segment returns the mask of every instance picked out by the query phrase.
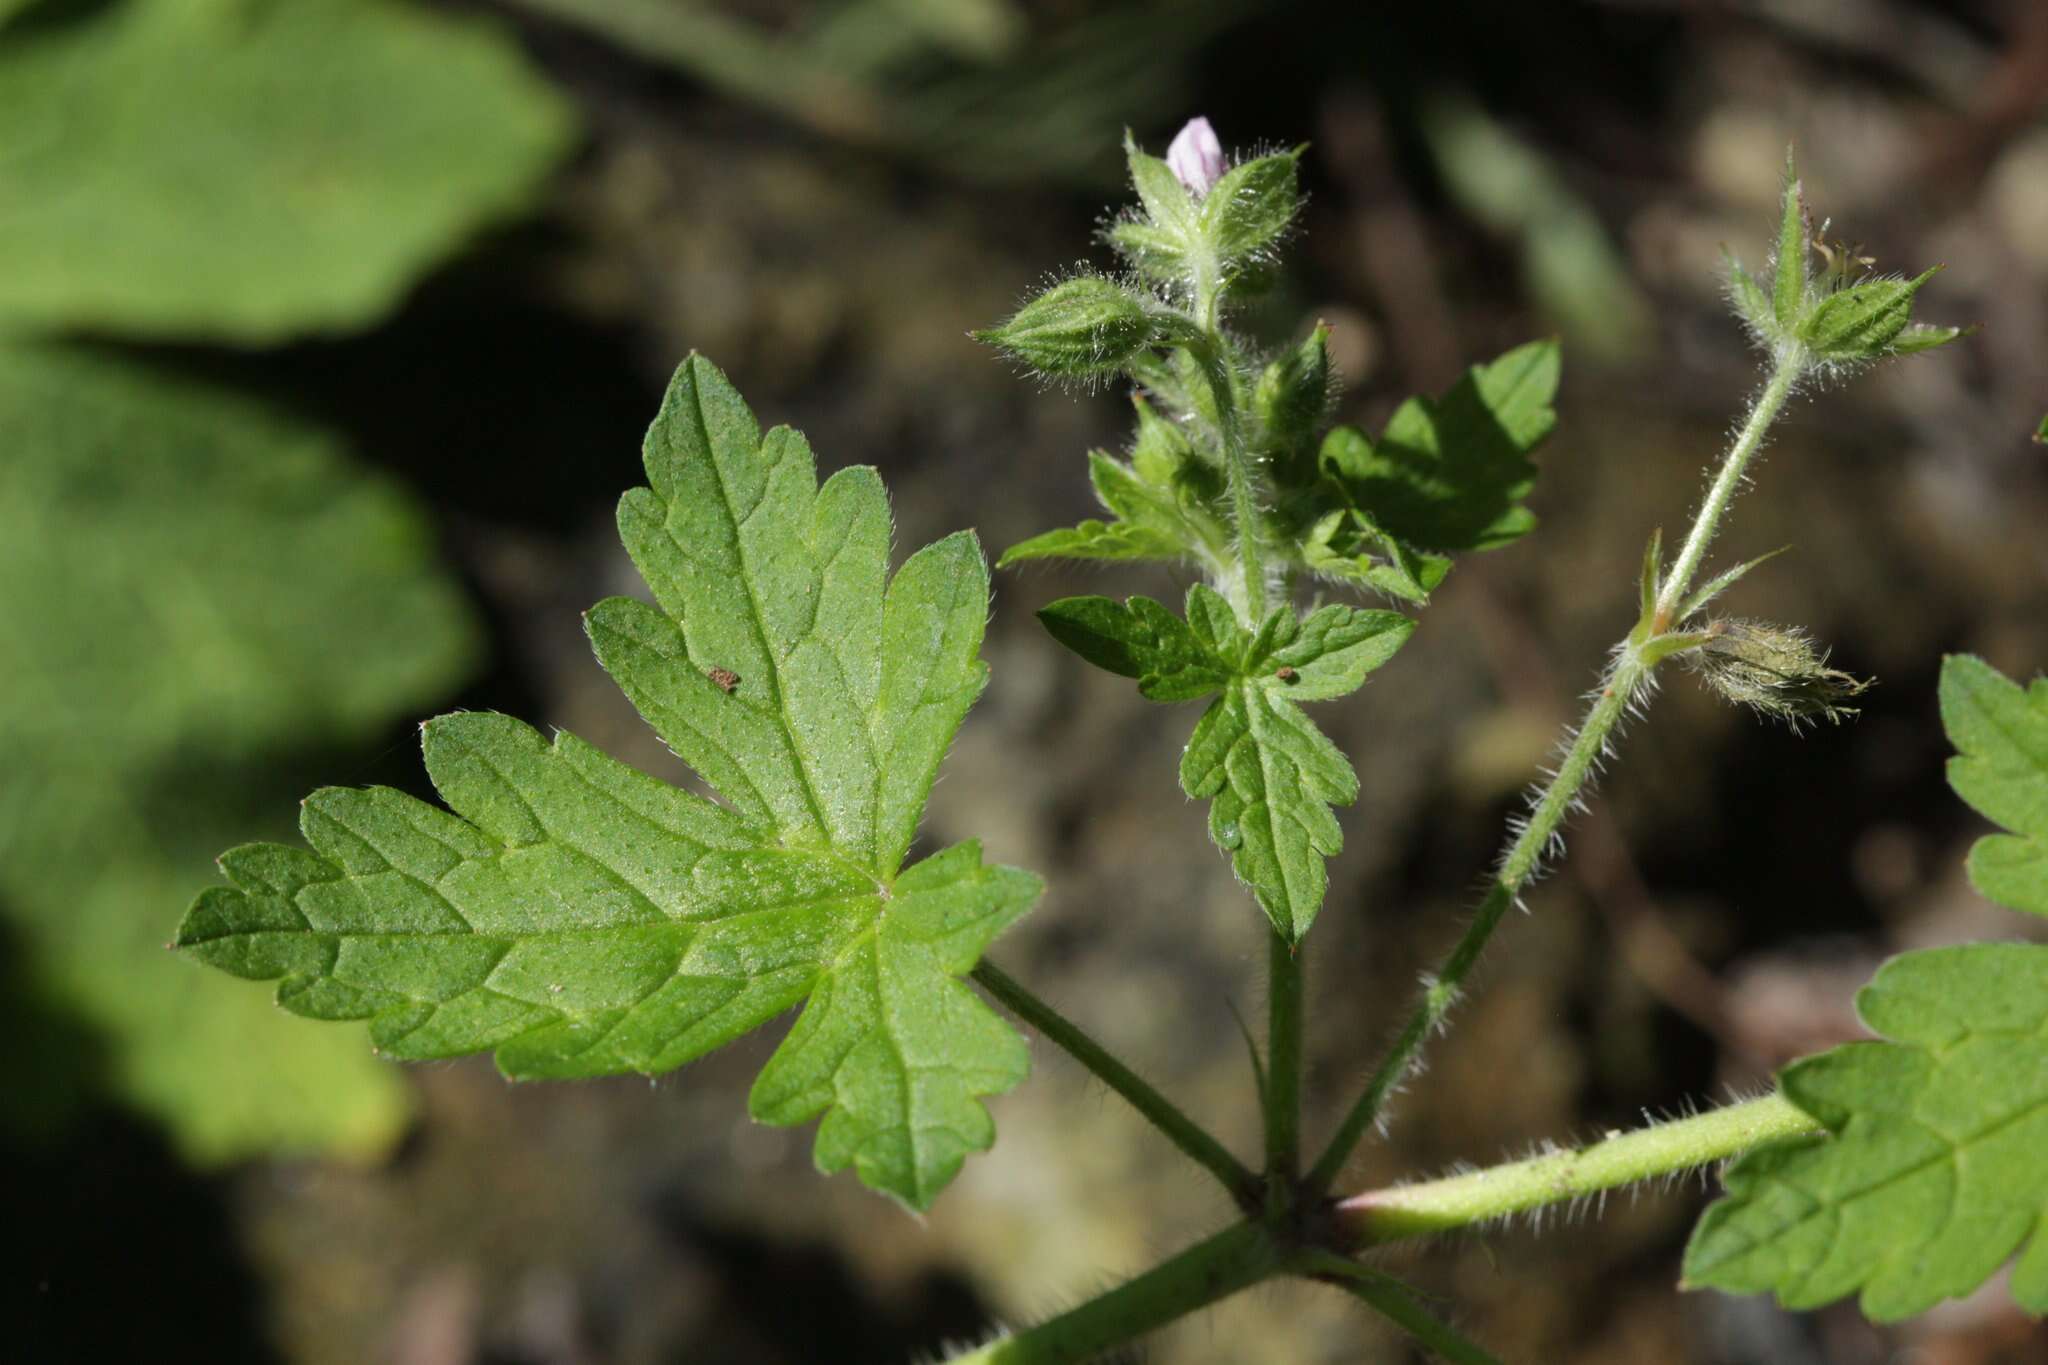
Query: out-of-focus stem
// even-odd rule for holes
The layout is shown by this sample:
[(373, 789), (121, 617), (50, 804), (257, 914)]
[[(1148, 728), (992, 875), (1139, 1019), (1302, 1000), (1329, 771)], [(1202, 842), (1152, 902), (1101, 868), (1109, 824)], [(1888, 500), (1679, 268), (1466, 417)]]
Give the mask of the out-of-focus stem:
[(985, 958), (973, 969), (972, 977), (1015, 1014), (1069, 1054), (1135, 1108), (1185, 1154), (1216, 1176), (1240, 1208), (1256, 1207), (1259, 1179), (1223, 1147), (1211, 1134), (1075, 1024)]

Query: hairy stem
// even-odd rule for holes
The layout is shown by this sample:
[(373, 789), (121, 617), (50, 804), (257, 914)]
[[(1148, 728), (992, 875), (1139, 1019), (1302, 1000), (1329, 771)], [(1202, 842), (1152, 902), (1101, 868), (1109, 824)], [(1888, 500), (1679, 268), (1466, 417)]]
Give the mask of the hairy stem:
[(1127, 1343), (1157, 1328), (1281, 1272), (1284, 1257), (1260, 1224), (1240, 1223), (1195, 1246), (1142, 1275), (1051, 1320), (950, 1359), (947, 1365), (1058, 1365), (1083, 1361), (1106, 1349)]
[(1222, 438), (1224, 463), (1237, 539), (1237, 555), (1243, 579), (1242, 596), (1233, 601), (1248, 629), (1256, 629), (1268, 608), (1261, 533), (1262, 521), (1257, 502), (1251, 454), (1246, 448), (1228, 366), (1227, 353), (1220, 336), (1213, 336), (1201, 363), (1212, 392), (1218, 427)]
[(1327, 1189), (1368, 1127), (1376, 1121), (1392, 1093), (1407, 1076), (1428, 1039), (1455, 1005), (1463, 984), (1504, 915), (1535, 870), (1543, 854), (1593, 772), (1633, 692), (1648, 671), (1631, 654), (1622, 656), (1591, 706), (1558, 769), (1506, 851), (1480, 908), (1440, 969), (1428, 981), (1406, 1023), (1307, 1178), (1311, 1189)]
[(1264, 1103), (1268, 1211), (1278, 1211), (1291, 1199), (1299, 1168), (1300, 1097), (1302, 1074), (1303, 996), (1302, 966), (1294, 946), (1278, 931), (1269, 931), (1269, 1033)]
[[(1327, 1189), (1359, 1141), (1414, 1066), (1424, 1046), (1457, 1001), (1462, 986), (1506, 912), (1534, 874), (1593, 777), (1618, 723), (1652, 672), (1637, 643), (1626, 640), (1617, 649), (1600, 688), (1567, 746), (1565, 757), (1506, 848), (1481, 907), (1441, 968), (1426, 980), (1423, 992), (1399, 1034), (1307, 1177), (1310, 1190)], [(1771, 423), (1777, 418), (1805, 369), (1805, 354), (1789, 350), (1781, 355), (1731, 447), (1725, 454), (1656, 604), (1656, 631), (1668, 628)]]
[(1215, 1175), (1240, 1208), (1253, 1209), (1259, 1204), (1259, 1178), (1226, 1150), (1219, 1141), (1080, 1028), (983, 957), (971, 973), (974, 979), (1026, 1023), (1056, 1044), (1130, 1104), (1190, 1158)]
[(1806, 358), (1803, 352), (1789, 352), (1780, 356), (1764, 389), (1759, 394), (1715, 478), (1659, 594), (1653, 624), (1657, 632), (1670, 628), (1729, 506), (1742, 483), (1747, 467), (1805, 371)]
[(1470, 1226), (1719, 1161), (1769, 1142), (1820, 1132), (1822, 1124), (1781, 1096), (1775, 1094), (1623, 1134), (1616, 1134), (1582, 1148), (1558, 1152), (1469, 1173), (1357, 1195), (1339, 1202), (1336, 1211), (1356, 1249)]
[(1297, 1273), (1344, 1290), (1395, 1323), (1436, 1355), (1456, 1365), (1500, 1365), (1498, 1359), (1425, 1310), (1408, 1287), (1394, 1278), (1375, 1272), (1351, 1259), (1329, 1252), (1306, 1253), (1297, 1265)]

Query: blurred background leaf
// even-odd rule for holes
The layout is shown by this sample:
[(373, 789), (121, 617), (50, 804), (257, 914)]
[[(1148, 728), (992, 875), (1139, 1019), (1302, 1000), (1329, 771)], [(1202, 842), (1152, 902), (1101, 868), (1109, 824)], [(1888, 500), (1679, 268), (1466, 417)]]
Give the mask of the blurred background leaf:
[(477, 661), (478, 631), (459, 587), (439, 568), (425, 522), (390, 481), (361, 471), (332, 436), (237, 395), (108, 355), (51, 345), (0, 346), (0, 426), (9, 447), (0, 486), (0, 896), (31, 970), (51, 1002), (99, 1031), (109, 1092), (164, 1122), (186, 1154), (207, 1164), (270, 1150), (370, 1153), (390, 1144), (406, 1114), (402, 1082), (361, 1044), (298, 1026), (252, 991), (221, 990), (164, 952), (163, 912), (204, 885), (215, 840), (239, 841), (287, 823), (291, 799), (268, 772), (280, 751), (331, 752), (379, 733), (387, 720), (444, 696)]
[(0, 326), (73, 329), (261, 344), (302, 332), (362, 326), (393, 306), (423, 270), (485, 225), (528, 203), (572, 136), (571, 112), (493, 27), (383, 0), (43, 0), (16, 10), (0, 34), (0, 299)]

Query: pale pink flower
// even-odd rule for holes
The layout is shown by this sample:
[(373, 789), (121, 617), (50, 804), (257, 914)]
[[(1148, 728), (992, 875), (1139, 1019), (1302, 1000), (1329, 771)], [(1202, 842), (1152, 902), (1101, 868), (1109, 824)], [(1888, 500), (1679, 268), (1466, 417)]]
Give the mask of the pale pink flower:
[(1224, 152), (1215, 132), (1206, 117), (1195, 117), (1184, 126), (1169, 145), (1166, 158), (1168, 165), (1182, 185), (1197, 199), (1203, 198), (1222, 176), (1227, 168)]

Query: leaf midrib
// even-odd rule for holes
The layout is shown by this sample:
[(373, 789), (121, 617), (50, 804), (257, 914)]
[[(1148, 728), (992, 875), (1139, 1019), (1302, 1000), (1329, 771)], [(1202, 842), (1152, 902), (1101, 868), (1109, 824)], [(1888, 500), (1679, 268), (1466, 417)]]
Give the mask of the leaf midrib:
[[(783, 736), (797, 762), (807, 805), (819, 831), (830, 846), (834, 827), (827, 816), (805, 746), (792, 742), (797, 731), (788, 707), (782, 674), (785, 660), (770, 640), (753, 578), (754, 567), (743, 532), (744, 523), (753, 513), (740, 514), (710, 433), (703, 406), (701, 381), (694, 375), (690, 389), (691, 411), (706, 457), (705, 463), (719, 489), (721, 501), (733, 530), (734, 547), (742, 567), (740, 579), (749, 607), (748, 623), (770, 666), (770, 687), (782, 725)], [(755, 453), (758, 457), (765, 448), (765, 439), (756, 438)], [(764, 470), (774, 468), (764, 461)]]

